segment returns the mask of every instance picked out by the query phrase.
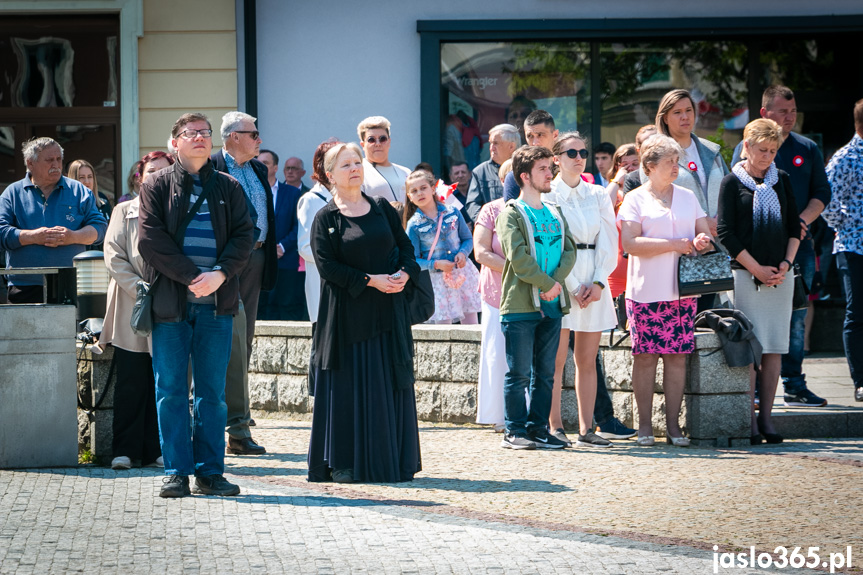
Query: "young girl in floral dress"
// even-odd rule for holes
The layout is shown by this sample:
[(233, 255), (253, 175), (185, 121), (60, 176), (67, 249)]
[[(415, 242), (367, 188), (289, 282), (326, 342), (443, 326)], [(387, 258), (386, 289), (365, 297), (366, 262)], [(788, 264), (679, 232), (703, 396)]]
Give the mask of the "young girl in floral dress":
[(407, 234), (413, 244), (417, 261), (422, 269), (429, 270), (435, 297), (435, 312), (428, 323), (447, 324), (457, 321), (463, 324), (476, 324), (481, 303), (478, 287), (480, 274), (468, 257), (473, 248), (473, 237), (458, 209), (439, 203), (435, 193), (436, 180), (432, 174), (424, 170), (418, 170), (411, 173), (406, 181), (406, 201), (403, 218)]

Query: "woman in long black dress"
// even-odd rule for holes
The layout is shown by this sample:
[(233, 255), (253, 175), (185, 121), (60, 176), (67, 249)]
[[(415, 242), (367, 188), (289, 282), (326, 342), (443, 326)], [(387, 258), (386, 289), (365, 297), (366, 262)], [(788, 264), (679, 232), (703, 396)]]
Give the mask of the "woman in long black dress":
[(308, 460), (310, 481), (363, 482), (386, 482), (409, 481), (421, 467), (413, 372), (413, 346), (403, 290), (406, 283), (420, 274), (411, 243), (400, 224), (397, 212), (384, 199), (367, 197), (360, 189), (363, 182), (363, 168), (360, 148), (355, 144), (339, 144), (328, 150), (323, 163), (328, 178), (333, 184), (333, 200), (317, 213), (312, 227), (311, 244), (321, 279), (321, 298), (314, 338), (316, 381), (314, 410)]

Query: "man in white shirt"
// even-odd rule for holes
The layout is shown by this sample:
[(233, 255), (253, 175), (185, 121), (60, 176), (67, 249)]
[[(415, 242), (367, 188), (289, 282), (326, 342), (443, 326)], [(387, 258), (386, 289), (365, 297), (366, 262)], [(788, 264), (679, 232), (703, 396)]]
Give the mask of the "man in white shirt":
[(357, 130), (365, 158), (363, 162), (365, 180), (361, 189), (367, 196), (377, 196), (392, 201), (405, 202), (405, 181), (411, 170), (403, 166), (390, 162), (388, 157), (391, 143), (390, 134), (391, 123), (384, 117), (380, 116), (373, 116), (365, 119), (359, 124)]

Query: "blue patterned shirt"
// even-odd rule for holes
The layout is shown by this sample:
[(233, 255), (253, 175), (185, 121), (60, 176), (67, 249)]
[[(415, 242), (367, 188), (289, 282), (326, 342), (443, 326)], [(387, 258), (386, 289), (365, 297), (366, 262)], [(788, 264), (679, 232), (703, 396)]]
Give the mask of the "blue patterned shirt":
[(863, 255), (863, 139), (856, 133), (851, 141), (833, 155), (826, 169), (828, 180), (832, 188), (832, 200), (822, 214), (829, 225), (835, 229), (834, 253), (848, 251)]
[(259, 240), (262, 241), (266, 240), (268, 230), (266, 193), (261, 183), (250, 162), (246, 162), (244, 165), (240, 166), (232, 156), (224, 149), (222, 151), (226, 161), (228, 172), (231, 176), (238, 180), (246, 195), (254, 207), (257, 214), (257, 220), (254, 226), (260, 230)]

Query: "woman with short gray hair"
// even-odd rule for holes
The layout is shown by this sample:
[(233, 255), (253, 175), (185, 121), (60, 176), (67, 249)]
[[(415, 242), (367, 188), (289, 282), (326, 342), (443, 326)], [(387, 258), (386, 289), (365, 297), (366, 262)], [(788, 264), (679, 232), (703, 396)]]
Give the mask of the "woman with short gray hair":
[(692, 191), (675, 184), (679, 169), (678, 163), (682, 150), (672, 138), (657, 133), (645, 141), (641, 148), (642, 168), (649, 180), (625, 196), (618, 214), (623, 248), (629, 254), (627, 275), (626, 308), (629, 319), (633, 358), (632, 383), (639, 416), (638, 427), (638, 444), (647, 446), (655, 443), (651, 422), (654, 385), (658, 360), (662, 356), (664, 368), (663, 386), (666, 404), (666, 441), (676, 446), (689, 446), (689, 439), (683, 435), (679, 423), (686, 373), (686, 355), (694, 350), (694, 324), (696, 297), (681, 298), (677, 287), (677, 267), (680, 256), (707, 249), (711, 241), (706, 215)]

